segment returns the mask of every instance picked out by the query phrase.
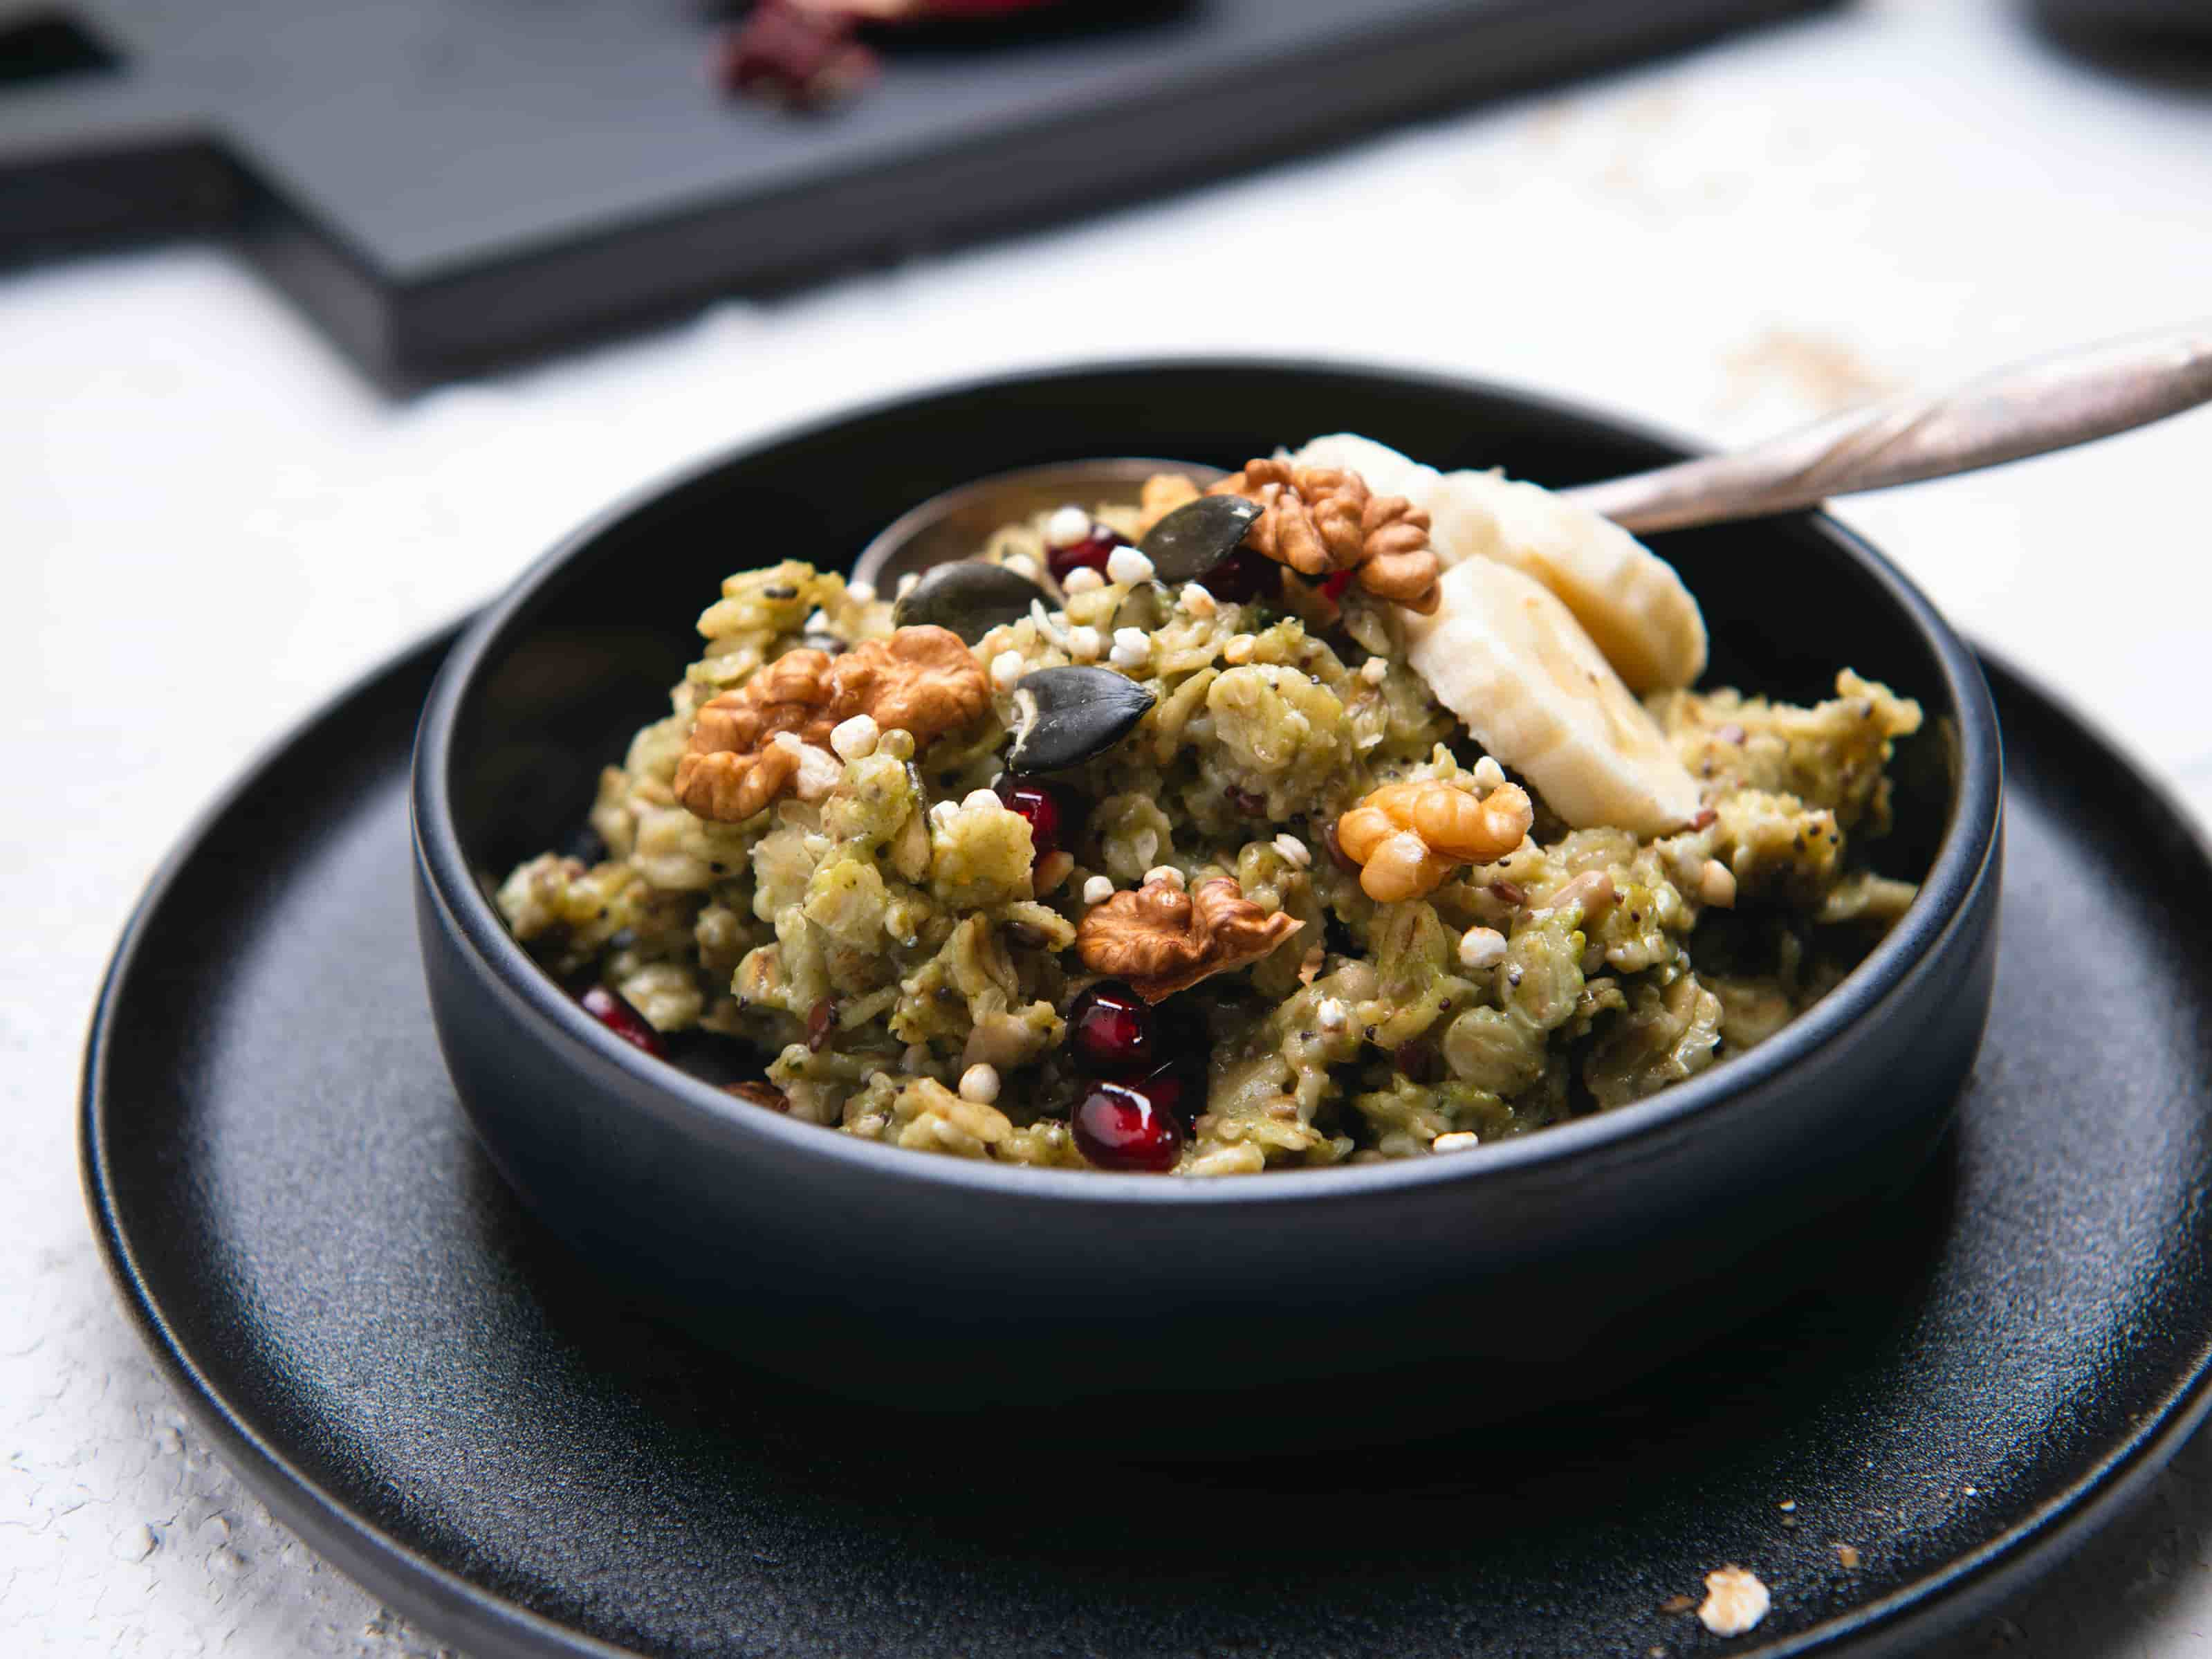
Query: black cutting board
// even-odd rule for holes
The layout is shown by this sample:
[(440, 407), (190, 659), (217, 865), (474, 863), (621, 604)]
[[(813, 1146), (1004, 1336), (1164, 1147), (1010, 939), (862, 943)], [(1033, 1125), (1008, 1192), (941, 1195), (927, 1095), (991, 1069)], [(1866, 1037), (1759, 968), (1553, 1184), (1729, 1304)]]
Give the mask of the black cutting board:
[[(807, 1398), (672, 1331), (596, 1281), (530, 1219), (474, 1145), (441, 1065), (418, 970), (409, 897), (406, 761), (441, 639), (375, 674), (279, 749), (188, 839), (131, 924), (95, 1019), (82, 1108), (86, 1178), (104, 1249), (146, 1339), (227, 1459), (279, 1516), (375, 1593), (477, 1659), (516, 1656), (1261, 1655), (1419, 1659), (1896, 1653), (1966, 1618), (2080, 1539), (2160, 1465), (2204, 1411), (2212, 1347), (2212, 865), (2179, 813), (2110, 749), (2018, 676), (1991, 670), (2008, 751), (2006, 881), (1996, 1012), (1954, 1133), (1930, 1174), (1832, 1282), (1599, 1407), (1553, 1412), (1412, 1450), (1147, 1470), (1098, 1462), (1117, 1425), (1036, 1413), (957, 1435)], [(1774, 1589), (1774, 1610), (1755, 1635), (1723, 1644), (1668, 1602), (1728, 1561), (1753, 1567)], [(1322, 1413), (1370, 1407), (1356, 1353)], [(1234, 1411), (1183, 1430), (1237, 1447)], [(1389, 1407), (1449, 1413), (1444, 1398)]]
[(883, 82), (850, 106), (810, 117), (721, 94), (704, 70), (714, 24), (687, 0), (75, 0), (19, 15), (0, 5), (0, 259), (116, 234), (238, 224), (263, 265), (361, 362), (386, 378), (465, 365), (737, 288), (782, 283), (1180, 185), (1458, 100), (1560, 76), (1825, 3), (1808, 0), (1085, 0), (1059, 18), (890, 45)]

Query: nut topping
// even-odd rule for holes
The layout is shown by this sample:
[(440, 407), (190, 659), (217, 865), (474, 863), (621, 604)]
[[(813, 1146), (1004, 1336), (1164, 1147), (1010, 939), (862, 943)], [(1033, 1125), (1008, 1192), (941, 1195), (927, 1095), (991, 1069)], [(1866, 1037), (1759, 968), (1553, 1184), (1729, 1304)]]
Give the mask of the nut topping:
[(1492, 863), (1517, 848), (1533, 823), (1533, 803), (1519, 785), (1505, 784), (1480, 799), (1439, 779), (1390, 783), (1372, 792), (1337, 821), (1337, 844), (1345, 855), (1362, 866), (1361, 885), (1370, 896), (1382, 903), (1423, 896), (1435, 890), (1456, 865)]
[(1078, 929), (1077, 949), (1086, 969), (1125, 981), (1147, 1002), (1157, 1003), (1215, 973), (1239, 967), (1267, 955), (1304, 924), (1285, 913), (1269, 913), (1245, 897), (1235, 878), (1218, 878), (1201, 883), (1188, 894), (1166, 881), (1150, 882), (1139, 889), (1121, 892), (1086, 912)]
[(674, 776), (675, 794), (698, 817), (738, 823), (761, 811), (793, 786), (799, 769), (802, 750), (775, 743), (778, 733), (793, 732), (803, 745), (823, 746), (840, 723), (866, 713), (880, 730), (905, 729), (919, 745), (981, 718), (990, 703), (986, 672), (957, 635), (939, 626), (901, 627), (888, 638), (865, 642), (835, 658), (809, 648), (789, 651), (702, 708)]
[(1361, 475), (1349, 469), (1295, 467), (1285, 460), (1254, 459), (1243, 471), (1215, 484), (1208, 494), (1237, 495), (1258, 502), (1264, 511), (1246, 538), (1247, 545), (1310, 578), (1350, 570), (1365, 590), (1425, 616), (1437, 610), (1440, 562), (1430, 544), (1430, 516), (1402, 497), (1373, 495)]
[(1138, 533), (1140, 537), (1146, 534), (1170, 513), (1200, 497), (1200, 491), (1189, 477), (1182, 473), (1164, 472), (1152, 475), (1145, 481), (1141, 489)]

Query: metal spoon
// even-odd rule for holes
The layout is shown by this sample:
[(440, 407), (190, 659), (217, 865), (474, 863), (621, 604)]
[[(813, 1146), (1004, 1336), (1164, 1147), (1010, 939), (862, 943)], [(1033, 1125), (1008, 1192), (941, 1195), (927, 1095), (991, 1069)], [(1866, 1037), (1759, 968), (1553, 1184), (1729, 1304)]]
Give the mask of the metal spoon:
[(2068, 447), (2150, 423), (2212, 400), (2212, 322), (2093, 346), (2001, 370), (1944, 394), (1903, 394), (1845, 412), (1739, 452), (1713, 455), (1563, 492), (1570, 498), (1633, 531), (1647, 532), (1765, 515), (1814, 505), (1829, 497), (1964, 472)]
[(863, 550), (854, 567), (853, 578), (884, 588), (902, 575), (976, 553), (994, 530), (1066, 504), (1135, 503), (1146, 479), (1163, 472), (1182, 472), (1202, 489), (1225, 475), (1221, 470), (1200, 463), (1142, 458), (1111, 458), (1042, 465), (988, 476), (932, 496), (886, 526)]
[[(2014, 366), (1944, 394), (1905, 394), (1843, 413), (1751, 447), (1565, 490), (1565, 495), (1633, 531), (1648, 532), (1770, 514), (1812, 506), (1829, 497), (1968, 471), (2110, 436), (2212, 401), (2212, 323), (2111, 343)], [(860, 556), (854, 575), (882, 586), (903, 574), (973, 553), (996, 527), (1066, 502), (1135, 501), (1144, 479), (1160, 471), (1182, 471), (1202, 488), (1224, 476), (1220, 469), (1192, 462), (1124, 458), (1040, 466), (985, 477), (931, 498), (890, 525)]]

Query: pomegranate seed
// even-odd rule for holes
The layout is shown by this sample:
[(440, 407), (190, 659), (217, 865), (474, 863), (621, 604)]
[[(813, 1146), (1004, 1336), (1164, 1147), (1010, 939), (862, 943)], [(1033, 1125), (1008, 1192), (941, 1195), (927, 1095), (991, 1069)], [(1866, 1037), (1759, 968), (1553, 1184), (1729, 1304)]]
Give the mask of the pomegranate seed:
[(665, 1046), (659, 1034), (626, 1001), (605, 987), (595, 985), (586, 990), (579, 1000), (583, 1008), (612, 1033), (640, 1049), (656, 1057), (665, 1057)]
[(729, 30), (720, 41), (712, 68), (718, 82), (727, 91), (764, 94), (802, 104), (819, 103), (858, 90), (875, 77), (879, 64), (874, 53), (854, 38), (858, 19), (848, 15), (834, 15), (786, 0), (763, 0), (744, 22)]
[(1321, 586), (1321, 591), (1324, 598), (1334, 603), (1340, 602), (1343, 594), (1351, 581), (1353, 573), (1350, 570), (1342, 570), (1336, 573), (1324, 580)]
[(1188, 1133), (1206, 1101), (1202, 1067), (1195, 1076), (1186, 1061), (1170, 1060), (1145, 1078), (1124, 1085), (1141, 1092), (1152, 1102), (1155, 1109), (1173, 1117), (1181, 1129)]
[(1269, 597), (1278, 592), (1277, 566), (1266, 556), (1249, 548), (1240, 548), (1201, 579), (1203, 586), (1218, 600), (1229, 603), (1245, 603)]
[(1093, 1164), (1109, 1170), (1160, 1172), (1172, 1168), (1180, 1157), (1184, 1133), (1174, 1110), (1154, 1103), (1155, 1079), (1139, 1084), (1096, 1082), (1076, 1108), (1071, 1122), (1078, 1150)]
[(1067, 1015), (1067, 1045), (1076, 1066), (1091, 1075), (1118, 1076), (1147, 1068), (1154, 1057), (1156, 1029), (1152, 1010), (1126, 983), (1109, 980), (1095, 983), (1079, 994)]
[(1103, 524), (1094, 523), (1088, 536), (1068, 546), (1048, 550), (1047, 563), (1054, 580), (1062, 582), (1077, 568), (1091, 568), (1103, 574), (1108, 560), (1115, 548), (1129, 545), (1126, 539)]
[(1394, 1063), (1399, 1072), (1418, 1085), (1434, 1082), (1441, 1073), (1440, 1055), (1435, 1045), (1425, 1039), (1413, 1039), (1400, 1044), (1395, 1052)]
[(1030, 824), (1035, 859), (1040, 861), (1062, 848), (1065, 834), (1076, 825), (1076, 803), (1067, 790), (1036, 779), (1009, 774), (1001, 777), (994, 790), (1007, 809), (1024, 817)]

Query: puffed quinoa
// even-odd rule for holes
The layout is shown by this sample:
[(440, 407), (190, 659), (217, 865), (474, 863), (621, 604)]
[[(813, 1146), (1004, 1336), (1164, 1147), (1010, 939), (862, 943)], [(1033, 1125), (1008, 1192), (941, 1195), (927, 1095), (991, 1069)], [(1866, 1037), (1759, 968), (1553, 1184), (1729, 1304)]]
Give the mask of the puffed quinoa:
[(1370, 686), (1379, 686), (1388, 676), (1389, 664), (1386, 659), (1379, 657), (1371, 657), (1361, 665), (1360, 673), (1363, 679)]
[(1097, 905), (1104, 902), (1112, 896), (1115, 890), (1110, 878), (1103, 875), (1093, 875), (1087, 879), (1082, 890), (1083, 901), (1087, 905)]
[(1312, 853), (1304, 842), (1295, 836), (1285, 832), (1276, 835), (1271, 844), (1286, 860), (1297, 868), (1303, 869), (1310, 867), (1312, 862)]
[(842, 758), (848, 761), (862, 759), (875, 752), (881, 734), (877, 722), (872, 716), (863, 714), (849, 718), (833, 728), (830, 736), (831, 748)]
[(1339, 998), (1322, 998), (1316, 1006), (1316, 1020), (1322, 1030), (1334, 1033), (1346, 1030), (1349, 1024), (1350, 1012), (1347, 1005)]
[(987, 1063), (978, 1063), (966, 1068), (960, 1079), (958, 1091), (962, 1098), (975, 1103), (991, 1104), (997, 1100), (1002, 1085), (997, 1068)]
[(1486, 755), (1478, 759), (1473, 770), (1473, 777), (1478, 787), (1486, 793), (1502, 787), (1507, 780), (1503, 769), (1494, 757)]
[(1002, 694), (1011, 692), (1025, 671), (1024, 660), (1018, 652), (1006, 650), (996, 654), (990, 664), (990, 673), (994, 689)]
[(1737, 879), (1727, 866), (1716, 860), (1708, 860), (1699, 873), (1698, 896), (1705, 904), (1720, 908), (1732, 908), (1735, 903), (1738, 890)]
[(1043, 532), (1043, 540), (1048, 547), (1056, 550), (1070, 547), (1082, 541), (1091, 533), (1093, 521), (1090, 514), (1079, 507), (1066, 504), (1054, 511), (1047, 520)]
[(1224, 645), (1223, 654), (1224, 659), (1233, 665), (1241, 665), (1249, 661), (1256, 647), (1256, 641), (1253, 635), (1247, 634), (1239, 634), (1231, 636)]
[(1109, 556), (1105, 573), (1109, 580), (1118, 585), (1131, 586), (1152, 580), (1156, 573), (1154, 565), (1149, 557), (1133, 546), (1116, 546)]
[(1468, 928), (1462, 935), (1456, 951), (1461, 965), (1472, 971), (1480, 971), (1496, 965), (1507, 953), (1507, 941), (1502, 933), (1486, 926)]
[(1106, 585), (1104, 578), (1099, 571), (1091, 567), (1084, 566), (1071, 571), (1062, 583), (1063, 591), (1072, 597), (1102, 588)]
[(1117, 668), (1132, 669), (1143, 666), (1152, 656), (1152, 644), (1150, 635), (1143, 629), (1133, 627), (1115, 629), (1109, 660)]
[(1079, 664), (1095, 664), (1103, 649), (1103, 641), (1097, 629), (1087, 625), (1080, 625), (1068, 630), (1066, 648), (1073, 662)]
[(1214, 616), (1218, 611), (1218, 603), (1209, 591), (1197, 582), (1185, 584), (1178, 600), (1179, 607), (1190, 615), (1202, 620)]
[(1146, 871), (1143, 877), (1143, 885), (1161, 883), (1179, 889), (1185, 887), (1186, 879), (1182, 872), (1177, 866), (1163, 865), (1152, 867)]

